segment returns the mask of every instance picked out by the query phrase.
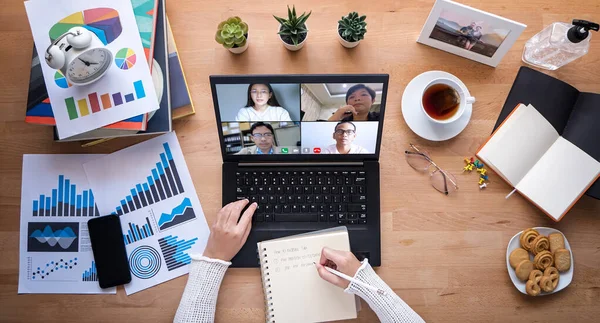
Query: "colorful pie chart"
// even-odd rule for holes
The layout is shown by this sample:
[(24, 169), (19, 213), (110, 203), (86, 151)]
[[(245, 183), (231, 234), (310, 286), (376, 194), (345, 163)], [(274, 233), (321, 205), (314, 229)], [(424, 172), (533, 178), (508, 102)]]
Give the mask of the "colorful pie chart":
[(131, 68), (135, 65), (136, 59), (136, 55), (134, 51), (132, 49), (128, 48), (123, 48), (116, 53), (115, 58), (115, 62), (117, 66), (118, 67), (123, 70), (127, 70)]
[(54, 80), (57, 86), (61, 88), (68, 88), (70, 85), (67, 80), (65, 76), (59, 71), (57, 71), (54, 76)]

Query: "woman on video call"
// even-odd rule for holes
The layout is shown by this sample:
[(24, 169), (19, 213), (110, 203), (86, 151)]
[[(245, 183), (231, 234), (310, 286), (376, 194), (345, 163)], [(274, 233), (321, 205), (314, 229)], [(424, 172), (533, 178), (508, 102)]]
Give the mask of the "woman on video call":
[(281, 107), (270, 84), (250, 84), (248, 88), (247, 102), (245, 107), (240, 109), (235, 119), (239, 122), (268, 121), (292, 121), (288, 112), (288, 111)]
[(346, 96), (346, 104), (338, 109), (327, 121), (379, 121), (379, 112), (370, 112), (371, 107), (375, 101), (376, 93), (373, 89), (363, 84), (356, 84), (348, 89)]

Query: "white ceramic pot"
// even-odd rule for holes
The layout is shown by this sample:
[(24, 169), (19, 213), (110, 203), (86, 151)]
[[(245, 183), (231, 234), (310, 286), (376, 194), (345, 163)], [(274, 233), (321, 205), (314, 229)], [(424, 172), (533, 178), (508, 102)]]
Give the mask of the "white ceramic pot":
[[(297, 45), (289, 44), (282, 40), (281, 35), (279, 35), (280, 39), (285, 47), (286, 48), (291, 51), (297, 51), (301, 49), (304, 45), (308, 37), (308, 26), (305, 22), (306, 30), (307, 28), (307, 33), (305, 38), (302, 42)], [(281, 24), (280, 27), (281, 29)]]
[(248, 33), (245, 45), (241, 47), (233, 48), (228, 48), (229, 51), (235, 54), (240, 54), (244, 52), (248, 48), (249, 44), (249, 33)]
[(360, 41), (361, 40), (354, 42), (349, 42), (345, 40), (340, 36), (339, 31), (339, 23), (338, 25), (338, 29), (336, 29), (336, 33), (338, 37), (339, 42), (345, 47), (348, 48), (353, 48), (359, 45)]

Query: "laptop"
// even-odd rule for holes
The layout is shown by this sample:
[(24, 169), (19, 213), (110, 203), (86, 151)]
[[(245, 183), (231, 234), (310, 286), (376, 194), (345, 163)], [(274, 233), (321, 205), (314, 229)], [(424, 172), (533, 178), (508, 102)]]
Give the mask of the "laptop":
[(247, 242), (232, 260), (232, 267), (258, 267), (257, 242), (339, 226), (346, 226), (349, 233), (351, 250), (359, 259), (368, 258), (372, 266), (381, 266), (380, 231), (380, 181), (379, 158), (389, 74), (350, 74), (345, 75), (226, 75), (210, 76), (210, 80), (223, 161), (222, 176), (222, 205), (244, 198), (258, 203)]

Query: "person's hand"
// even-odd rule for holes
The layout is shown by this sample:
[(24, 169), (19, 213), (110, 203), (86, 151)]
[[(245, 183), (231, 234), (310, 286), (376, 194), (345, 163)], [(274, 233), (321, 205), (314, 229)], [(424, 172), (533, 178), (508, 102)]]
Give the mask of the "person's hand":
[[(339, 121), (350, 115), (352, 115), (356, 116), (357, 112), (353, 105), (346, 105), (341, 107), (327, 120), (330, 121)], [(351, 114), (348, 113), (350, 110)]]
[(325, 266), (329, 267), (349, 276), (354, 277), (361, 264), (355, 256), (351, 252), (332, 249), (325, 247), (322, 250), (320, 260), (316, 265), (319, 276), (326, 281), (331, 283), (344, 289), (348, 287), (350, 282), (331, 273), (326, 270)]
[(252, 203), (243, 214), (240, 219), (241, 210), (250, 202), (246, 199), (230, 203), (225, 206), (218, 212), (216, 222), (214, 223), (205, 249), (203, 255), (209, 258), (230, 261), (239, 251), (246, 241), (251, 229), (251, 223), (252, 217), (257, 207), (257, 203)]

